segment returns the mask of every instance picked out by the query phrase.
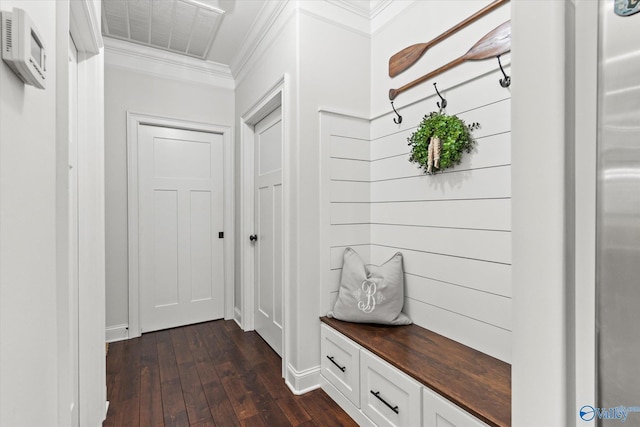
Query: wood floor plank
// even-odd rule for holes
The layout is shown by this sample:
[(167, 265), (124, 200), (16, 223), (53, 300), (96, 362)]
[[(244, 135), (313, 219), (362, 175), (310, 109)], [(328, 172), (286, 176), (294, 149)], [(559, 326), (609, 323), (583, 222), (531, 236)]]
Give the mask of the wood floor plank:
[(276, 399), (275, 401), (292, 426), (301, 426), (312, 421), (311, 417), (302, 406), (298, 398), (290, 393), (288, 395), (284, 394)]
[(177, 363), (173, 348), (173, 343), (171, 338), (170, 331), (164, 330), (166, 331), (160, 331), (156, 333), (158, 356), (161, 380), (161, 383), (165, 383), (173, 381), (179, 380), (179, 373), (177, 367)]
[(256, 406), (250, 386), (251, 378), (246, 377), (252, 373), (247, 374), (230, 376), (222, 379), (222, 383), (227, 395), (238, 418), (241, 421), (251, 418), (255, 415), (258, 415), (258, 410)]
[(140, 408), (140, 426), (157, 427), (164, 427), (162, 399), (161, 388), (158, 369), (148, 366), (144, 366), (141, 371), (141, 385)]
[(114, 426), (121, 427), (139, 427), (139, 401), (135, 398), (130, 398), (132, 399), (120, 400), (114, 403), (114, 415), (113, 413)]
[(179, 379), (162, 383), (161, 384), (163, 407), (164, 421), (165, 427), (189, 427), (189, 421)]
[(120, 374), (125, 365), (124, 362), (124, 349), (126, 342), (121, 340), (120, 342), (112, 343), (109, 348), (108, 359), (110, 363), (107, 364), (106, 374), (107, 380), (107, 400), (112, 401), (116, 397), (117, 385), (124, 376)]
[(141, 338), (141, 354), (140, 358), (141, 372), (140, 397), (140, 427), (164, 427), (161, 387), (159, 366), (156, 336), (155, 332), (147, 334), (143, 334)]
[(189, 422), (183, 394), (171, 336), (169, 331), (160, 331), (156, 335), (159, 361), (164, 421), (166, 427), (189, 427)]
[(214, 424), (207, 399), (200, 380), (196, 366), (193, 362), (185, 364), (180, 364), (179, 369), (184, 399), (190, 423), (193, 424), (207, 423)]
[(287, 418), (279, 406), (274, 400), (268, 390), (259, 378), (257, 373), (253, 372), (252, 375), (247, 375), (248, 384), (246, 385), (249, 389), (256, 407), (267, 425), (274, 426), (289, 426), (290, 424)]
[(208, 401), (211, 414), (218, 427), (236, 427), (240, 426), (240, 423), (234, 409), (232, 404), (227, 395), (223, 385), (220, 383), (203, 384), (204, 391)]
[(271, 352), (261, 352), (257, 347), (257, 340), (262, 340), (255, 334), (247, 334), (240, 330), (229, 332), (229, 337), (232, 339), (235, 346), (249, 363), (251, 367), (264, 362), (265, 355), (270, 355)]
[(202, 384), (218, 383), (220, 382), (215, 367), (215, 361), (210, 357), (209, 352), (203, 342), (199, 332), (196, 328), (191, 328), (189, 329), (185, 329), (185, 334), (189, 343), (190, 350)]
[(237, 372), (245, 372), (251, 369), (251, 364), (244, 356), (225, 328), (215, 324), (208, 324), (212, 333), (212, 338), (217, 346), (218, 347), (213, 347), (207, 342), (211, 354), (215, 354), (218, 361), (219, 359), (222, 363), (227, 362), (232, 362), (237, 364)]
[(314, 390), (299, 397), (305, 409), (314, 420), (324, 420), (324, 422), (330, 421), (332, 426), (339, 427), (356, 427), (359, 425), (338, 407), (339, 406), (321, 390)]
[(119, 374), (128, 381), (117, 381), (117, 386), (113, 400), (110, 403), (110, 409), (113, 408), (115, 423), (118, 427), (139, 427), (140, 401), (140, 343), (139, 339), (132, 339), (122, 343), (122, 347), (121, 352), (123, 364), (119, 370)]
[(242, 427), (276, 427), (265, 423), (261, 416), (257, 414), (241, 422)]
[(147, 333), (139, 338), (110, 344), (107, 360), (107, 382), (110, 407), (103, 427), (286, 427), (353, 426), (357, 425), (321, 389), (301, 396), (293, 396), (281, 376), (281, 360), (256, 332), (243, 332), (234, 321), (215, 321), (162, 331)]
[(240, 425), (238, 421), (230, 401), (219, 378), (215, 368), (215, 360), (212, 359), (206, 346), (203, 338), (200, 333), (201, 328), (197, 325), (193, 325), (184, 329), (185, 333), (202, 386), (205, 395), (208, 402), (210, 412), (216, 425), (220, 427), (236, 427)]
[(196, 366), (193, 359), (188, 339), (183, 328), (171, 329), (171, 336), (176, 357), (182, 390), (189, 421), (191, 425), (204, 424), (209, 424), (214, 425), (214, 423)]
[(259, 365), (258, 374), (259, 380), (262, 382), (269, 392), (272, 398), (277, 399), (283, 397), (290, 396), (291, 392), (282, 377), (281, 365), (275, 365), (265, 364), (260, 366)]

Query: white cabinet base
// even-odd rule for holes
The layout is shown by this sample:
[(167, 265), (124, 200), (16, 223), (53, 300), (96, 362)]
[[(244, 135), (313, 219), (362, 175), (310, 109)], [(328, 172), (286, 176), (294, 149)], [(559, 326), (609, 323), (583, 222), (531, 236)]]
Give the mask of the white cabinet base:
[(361, 427), (377, 427), (376, 424), (363, 414), (358, 407), (357, 407), (324, 377), (321, 377), (321, 388)]
[(469, 414), (461, 408), (424, 386), (423, 391), (423, 420), (422, 427), (488, 427), (487, 425)]
[(337, 331), (323, 324), (321, 331), (322, 370), (321, 387), (343, 410), (362, 427), (489, 427), (462, 409)]
[(421, 384), (371, 353), (363, 349), (360, 353), (360, 374), (361, 410), (379, 426), (384, 427), (419, 426), (421, 421)]
[(321, 373), (327, 380), (357, 407), (360, 407), (360, 347), (351, 340), (329, 327), (322, 325), (321, 334)]

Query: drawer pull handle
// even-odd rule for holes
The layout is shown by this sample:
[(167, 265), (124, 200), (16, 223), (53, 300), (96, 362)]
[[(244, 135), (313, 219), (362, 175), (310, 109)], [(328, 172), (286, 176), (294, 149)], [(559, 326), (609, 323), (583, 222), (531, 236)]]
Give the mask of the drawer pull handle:
[(380, 392), (375, 392), (372, 390), (370, 390), (371, 394), (372, 394), (377, 398), (389, 408), (394, 412), (397, 414), (399, 414), (399, 409), (397, 405), (396, 406), (392, 406), (380, 396)]
[(346, 370), (346, 367), (342, 366), (341, 366), (335, 361), (333, 356), (327, 356), (329, 355), (325, 356), (337, 367), (343, 372), (347, 371)]

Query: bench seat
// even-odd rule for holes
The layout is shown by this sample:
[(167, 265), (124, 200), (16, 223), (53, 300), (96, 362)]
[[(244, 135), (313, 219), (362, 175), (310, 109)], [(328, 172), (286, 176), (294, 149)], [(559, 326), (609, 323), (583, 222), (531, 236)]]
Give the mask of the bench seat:
[(391, 326), (344, 322), (333, 318), (322, 317), (321, 321), (393, 366), (491, 426), (506, 427), (511, 426), (511, 365), (417, 325)]

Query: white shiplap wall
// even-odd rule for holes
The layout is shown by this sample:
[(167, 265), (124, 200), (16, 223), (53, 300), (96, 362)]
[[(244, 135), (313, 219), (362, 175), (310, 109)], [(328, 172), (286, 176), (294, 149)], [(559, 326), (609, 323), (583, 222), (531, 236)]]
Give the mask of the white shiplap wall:
[(321, 313), (325, 313), (331, 309), (337, 295), (342, 263), (342, 253), (347, 246), (353, 247), (366, 261), (370, 259), (371, 220), (370, 183), (370, 120), (332, 112), (322, 111), (320, 115), (322, 196), (321, 234), (322, 238), (322, 296)]
[(468, 123), (480, 122), (481, 128), (473, 132), (477, 142), (472, 153), (465, 154), (459, 166), (431, 176), (425, 176), (415, 165), (408, 162), (409, 152), (407, 140), (425, 114), (437, 108), (436, 99), (432, 97), (401, 110), (405, 123), (416, 125), (399, 130), (388, 115), (372, 121), (371, 139), (371, 263), (380, 264), (398, 250), (403, 251), (406, 283), (405, 310), (416, 323), (505, 361), (510, 361), (511, 333), (511, 300), (510, 265), (511, 261), (510, 208), (510, 93), (498, 85), (495, 73), (490, 73), (443, 92), (448, 102), (447, 114), (456, 114)]
[(433, 96), (402, 109), (403, 125), (395, 125), (390, 114), (369, 121), (337, 114), (321, 113), (324, 174), (325, 225), (326, 242), (322, 244), (329, 249), (324, 293), (323, 310), (330, 308), (338, 288), (343, 249), (347, 246), (353, 246), (368, 264), (382, 264), (397, 251), (403, 252), (406, 284), (405, 310), (416, 323), (509, 363), (511, 352), (511, 284), (510, 91), (499, 86), (495, 73), (488, 73), (443, 92), (448, 101), (447, 114), (456, 114), (468, 123), (479, 122), (482, 127), (474, 132), (477, 142), (472, 153), (465, 155), (460, 165), (433, 176), (426, 176), (414, 165), (408, 162), (409, 154), (407, 139), (425, 114), (437, 108)]

